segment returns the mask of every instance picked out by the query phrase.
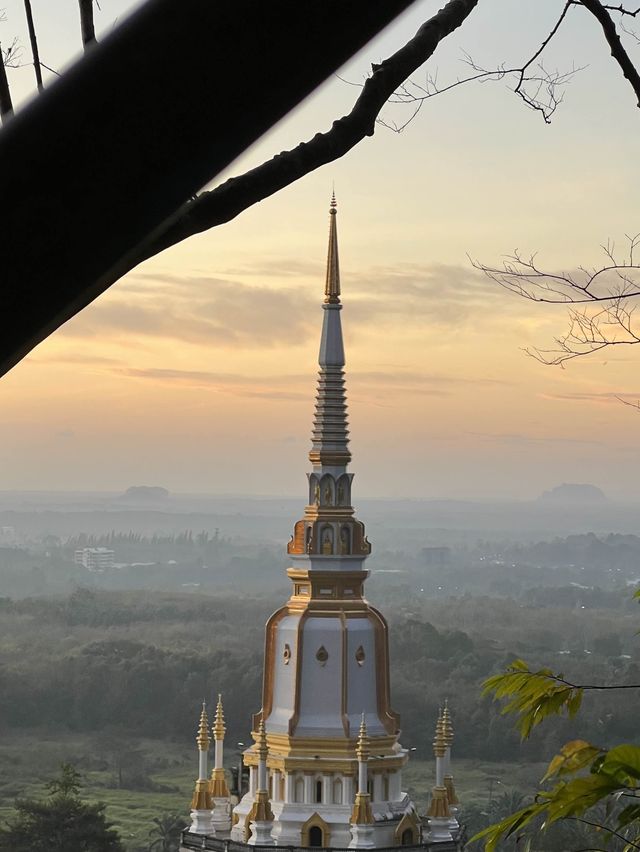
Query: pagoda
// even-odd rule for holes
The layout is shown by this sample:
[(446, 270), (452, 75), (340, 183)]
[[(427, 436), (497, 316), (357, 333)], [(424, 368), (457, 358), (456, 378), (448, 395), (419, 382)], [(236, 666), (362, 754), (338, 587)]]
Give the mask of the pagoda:
[[(330, 206), (328, 255), (319, 357), (319, 370), (308, 478), (308, 502), (288, 545), (291, 597), (266, 623), (262, 708), (252, 717), (253, 744), (242, 756), (249, 773), (249, 789), (230, 811), (230, 831), (221, 831), (222, 819), (207, 832), (202, 830), (201, 800), (194, 793), (191, 833), (204, 834), (201, 846), (193, 845), (187, 832), (184, 836), (184, 848), (225, 849), (239, 845), (372, 849), (395, 846), (433, 848), (428, 821), (419, 819), (414, 803), (403, 789), (402, 772), (408, 761), (408, 751), (399, 743), (399, 718), (390, 704), (388, 629), (386, 619), (364, 598), (365, 562), (371, 551), (363, 523), (357, 519), (352, 503), (353, 474), (349, 472), (350, 454), (344, 371), (345, 359), (341, 322), (341, 298), (337, 230), (337, 204), (333, 195)], [(436, 840), (439, 849), (462, 849), (448, 825)], [(220, 814), (230, 799), (216, 799)]]

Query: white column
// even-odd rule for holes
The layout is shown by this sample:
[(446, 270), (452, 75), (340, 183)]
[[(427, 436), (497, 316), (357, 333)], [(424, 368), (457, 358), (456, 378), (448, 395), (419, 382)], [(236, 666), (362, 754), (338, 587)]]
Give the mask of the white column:
[(343, 784), (342, 791), (343, 791), (342, 798), (342, 804), (347, 805), (352, 805), (354, 798), (354, 780), (353, 776), (343, 776), (342, 780)]
[(332, 776), (328, 774), (323, 774), (322, 781), (323, 799), (323, 803), (327, 804), (333, 802)]
[[(249, 773), (249, 792), (252, 798), (254, 798), (256, 790), (257, 774), (257, 768), (251, 765)], [(241, 772), (242, 767), (240, 767)]]
[(294, 773), (286, 772), (285, 775), (285, 780), (284, 799), (285, 803), (294, 803), (295, 794), (295, 778)]
[(309, 804), (315, 803), (314, 786), (314, 777), (305, 773), (304, 778), (304, 803)]
[(383, 801), (384, 799), (382, 787), (382, 775), (379, 773), (375, 773), (373, 776), (373, 795), (372, 800), (378, 802)]
[(218, 769), (223, 768), (223, 758), (224, 744), (222, 739), (215, 739), (214, 764), (214, 768)]
[(258, 763), (257, 776), (257, 780), (258, 790), (268, 790), (267, 770), (266, 761), (267, 760), (259, 759)]
[(402, 775), (400, 770), (390, 773), (390, 801), (400, 801), (402, 790)]
[(366, 761), (358, 761), (358, 793), (368, 793), (367, 778), (367, 765)]

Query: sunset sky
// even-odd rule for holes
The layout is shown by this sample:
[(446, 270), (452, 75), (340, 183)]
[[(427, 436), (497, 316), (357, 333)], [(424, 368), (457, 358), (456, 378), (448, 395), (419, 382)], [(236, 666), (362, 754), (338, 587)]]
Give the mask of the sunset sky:
[[(560, 482), (592, 482), (614, 499), (640, 500), (638, 481), (640, 414), (614, 398), (640, 399), (640, 347), (579, 360), (563, 370), (540, 365), (522, 352), (522, 346), (549, 346), (566, 325), (566, 309), (542, 307), (507, 294), (472, 268), (466, 255), (494, 264), (517, 247), (551, 269), (600, 263), (602, 242), (638, 232), (639, 111), (590, 16), (574, 8), (548, 59), (549, 67), (581, 67), (549, 127), (500, 82), (465, 86), (430, 101), (401, 135), (382, 128), (345, 158), (318, 171), (238, 217), (234, 222), (188, 241), (139, 267), (46, 341), (0, 381), (0, 489), (122, 490), (133, 484), (162, 485), (175, 492), (303, 494), (313, 406), (331, 187), (336, 187), (352, 444), (358, 496), (366, 497), (457, 498), (531, 498)], [(563, 4), (556, 0), (482, 0), (465, 27), (441, 45), (429, 68), (443, 84), (465, 73), (463, 50), (484, 66), (516, 63), (536, 49)], [(442, 2), (423, 0), (297, 110), (233, 165), (226, 176), (237, 174), (322, 129), (350, 108), (360, 83), (370, 66), (398, 47)], [(44, 63), (60, 70), (77, 56), (80, 43), (76, 0), (56, 4), (55, 16), (49, 0), (32, 0)], [(29, 60), (21, 0), (5, 0), (7, 21), (0, 25), (3, 46), (18, 34)], [(102, 0), (98, 20), (103, 33), (136, 4), (120, 0)], [(33, 70), (29, 66), (9, 72), (15, 101), (31, 97)], [(387, 108), (386, 117), (402, 121), (403, 114)]]

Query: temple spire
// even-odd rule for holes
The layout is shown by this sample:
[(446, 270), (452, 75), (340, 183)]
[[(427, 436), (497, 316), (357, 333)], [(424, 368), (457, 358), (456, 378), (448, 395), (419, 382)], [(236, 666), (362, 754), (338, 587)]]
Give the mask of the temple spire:
[(329, 211), (330, 217), (329, 238), (325, 290), (325, 302), (333, 304), (340, 303), (340, 282), (339, 263), (336, 220), (337, 216), (337, 204), (335, 196), (335, 192), (333, 192)]
[(320, 371), (317, 392), (312, 447), (309, 457), (314, 467), (346, 467), (351, 458), (348, 448), (348, 437), (344, 372), (345, 359), (340, 314), (341, 309), (337, 233), (337, 205), (333, 194), (329, 213), (330, 217), (329, 241), (325, 289), (324, 314), (319, 356)]

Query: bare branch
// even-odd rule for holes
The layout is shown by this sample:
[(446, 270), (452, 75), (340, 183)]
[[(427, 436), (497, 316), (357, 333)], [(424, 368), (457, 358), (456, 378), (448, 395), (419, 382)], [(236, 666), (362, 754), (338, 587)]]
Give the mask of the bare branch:
[(13, 107), (6, 71), (6, 64), (5, 59), (7, 52), (2, 49), (0, 44), (0, 117), (4, 123), (13, 113)]
[(93, 0), (79, 0), (79, 6), (82, 43), (86, 51), (96, 40), (94, 23)]
[(624, 16), (636, 17), (640, 12), (640, 7), (637, 7), (634, 11), (629, 10), (621, 4), (616, 6), (608, 4), (601, 4), (605, 10), (617, 12)]
[(32, 53), (34, 69), (35, 73), (38, 91), (43, 89), (43, 84), (38, 46), (31, 5), (31, 0), (24, 0), (25, 11)]
[(548, 71), (539, 60), (542, 54), (561, 26), (574, 0), (566, 0), (561, 13), (547, 36), (533, 54), (520, 66), (508, 67), (503, 64), (493, 68), (488, 69), (480, 65), (468, 54), (464, 53), (464, 63), (469, 66), (474, 73), (458, 79), (443, 86), (438, 85), (437, 74), (432, 75), (428, 74), (423, 86), (410, 78), (398, 88), (389, 99), (390, 104), (411, 105), (412, 111), (408, 118), (399, 124), (395, 122), (379, 118), (378, 123), (396, 132), (402, 132), (415, 118), (424, 102), (429, 99), (463, 85), (474, 82), (500, 81), (508, 77), (515, 77), (513, 91), (529, 108), (540, 113), (546, 123), (550, 123), (552, 117), (563, 98), (562, 89), (581, 68), (574, 67), (568, 71)]
[(535, 253), (526, 260), (517, 249), (503, 261), (502, 267), (488, 266), (470, 258), (472, 265), (501, 287), (529, 300), (548, 304), (585, 305), (569, 311), (567, 332), (554, 339), (555, 347), (547, 349), (529, 347), (524, 350), (527, 354), (546, 365), (562, 366), (574, 358), (594, 353), (610, 346), (628, 346), (640, 343), (640, 332), (634, 325), (635, 306), (631, 302), (640, 296), (640, 265), (636, 261), (636, 250), (640, 242), (640, 234), (626, 236), (628, 248), (623, 257), (617, 257), (615, 243), (609, 239), (601, 248), (608, 262), (601, 267), (587, 268), (582, 266), (574, 270), (557, 272), (545, 271), (538, 266)]

